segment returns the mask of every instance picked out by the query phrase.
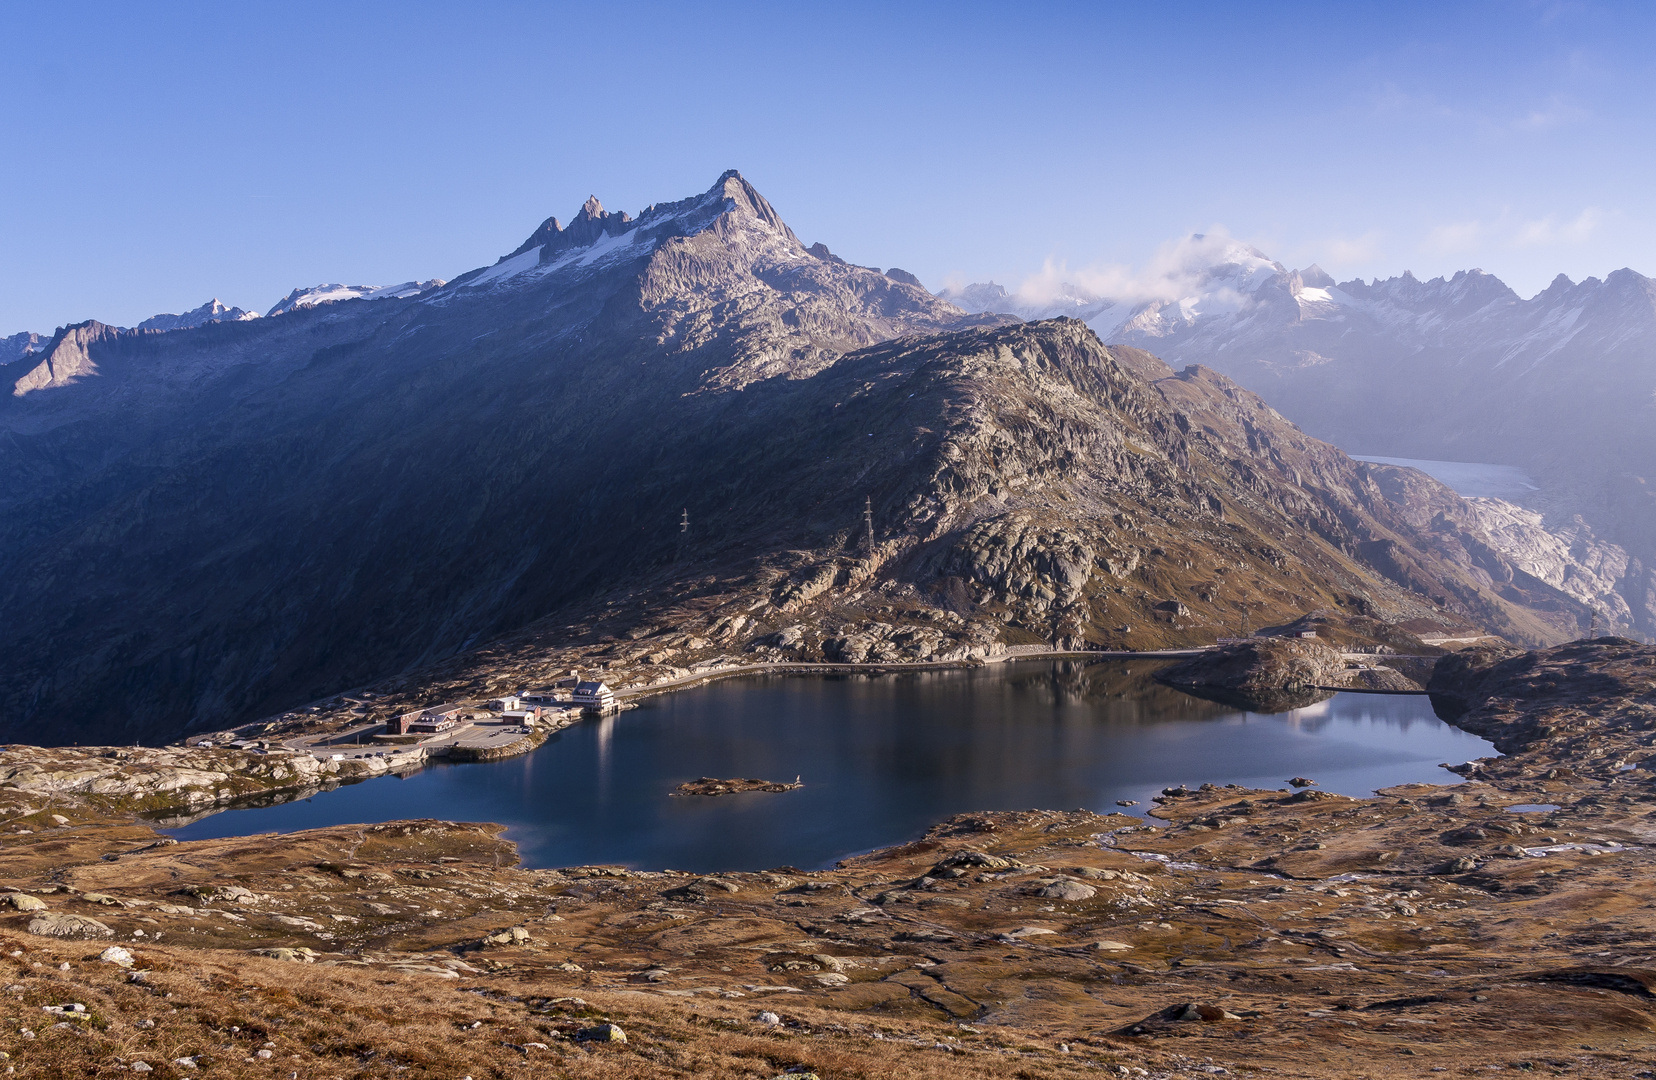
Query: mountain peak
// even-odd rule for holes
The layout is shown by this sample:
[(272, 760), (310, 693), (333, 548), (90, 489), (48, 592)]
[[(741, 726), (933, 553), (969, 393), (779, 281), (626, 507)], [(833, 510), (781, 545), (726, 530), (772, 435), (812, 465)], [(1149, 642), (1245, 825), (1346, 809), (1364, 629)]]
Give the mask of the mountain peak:
[(191, 328), (212, 322), (229, 321), (243, 321), (259, 317), (257, 312), (251, 312), (235, 307), (226, 306), (216, 297), (199, 307), (180, 314), (158, 314), (138, 324), (137, 330), (168, 331)]
[(1314, 263), (1299, 272), (1302, 283), (1307, 287), (1320, 288), (1331, 288), (1336, 286), (1335, 280), (1317, 264)]
[[(724, 171), (709, 189), (700, 195), (670, 203), (652, 204), (635, 219), (628, 214), (607, 212), (595, 195), (589, 197), (566, 227), (555, 217), (549, 217), (519, 246), (500, 260), (500, 264), (539, 249), (541, 264), (564, 252), (589, 246), (607, 237), (614, 238), (640, 228), (650, 236), (699, 232), (727, 212), (755, 219), (794, 243), (800, 242), (764, 197), (735, 169)], [(480, 278), (464, 276), (456, 281), (461, 285), (502, 279), (508, 275), (482, 274)]]

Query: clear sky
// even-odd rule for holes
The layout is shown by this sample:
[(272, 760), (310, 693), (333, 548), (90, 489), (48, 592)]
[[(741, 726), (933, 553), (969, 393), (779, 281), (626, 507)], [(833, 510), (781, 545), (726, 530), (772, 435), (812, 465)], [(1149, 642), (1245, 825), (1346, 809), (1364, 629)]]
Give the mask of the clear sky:
[(1510, 1), (1341, 3), (800, 3), (531, 4), (468, 2), (0, 3), (6, 72), (0, 85), (0, 335), (94, 318), (123, 325), (210, 299), (265, 311), (293, 286), (451, 277), (511, 250), (548, 214), (567, 219), (590, 193), (625, 211), (703, 191), (725, 167), (741, 168), (807, 242), (820, 240), (855, 263), (908, 268), (934, 289), (948, 280), (1016, 282), (1047, 264), (1143, 266), (1169, 240), (1219, 226), (1293, 267), (1316, 261), (1339, 277), (1443, 273), (1479, 265), (1530, 295), (1558, 273), (1599, 276), (1625, 265), (1656, 275), (1656, 3)]

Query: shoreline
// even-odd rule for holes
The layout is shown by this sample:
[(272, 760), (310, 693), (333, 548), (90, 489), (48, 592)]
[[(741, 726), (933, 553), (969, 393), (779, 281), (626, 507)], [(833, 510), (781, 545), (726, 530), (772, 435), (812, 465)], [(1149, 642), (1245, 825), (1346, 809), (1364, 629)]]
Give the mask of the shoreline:
[(1007, 652), (993, 657), (943, 661), (898, 661), (878, 663), (781, 662), (744, 665), (693, 674), (665, 682), (615, 691), (617, 699), (642, 699), (659, 693), (692, 688), (725, 678), (754, 674), (811, 673), (888, 673), (912, 671), (968, 669), (1025, 660), (1078, 658), (1083, 659), (1178, 658), (1198, 655), (1215, 650), (1217, 645), (1193, 649), (1146, 651), (1052, 650), (1024, 653)]
[[(1015, 662), (1066, 659), (1174, 659), (1212, 652), (1217, 646), (1191, 649), (1146, 651), (1052, 650), (1003, 654), (992, 658), (943, 661), (860, 663), (791, 662), (742, 665), (689, 675), (666, 682), (616, 691), (617, 702), (627, 702), (622, 707), (604, 712), (586, 712), (579, 717), (554, 726), (532, 728), (530, 734), (505, 746), (461, 753), (462, 748), (445, 746), (443, 754), (423, 751), (418, 745), (409, 747), (396, 766), (361, 776), (334, 779), (329, 783), (268, 790), (220, 804), (190, 808), (189, 822), (230, 811), (259, 807), (267, 797), (303, 792), (297, 799), (387, 775), (407, 778), (440, 762), (451, 764), (488, 764), (528, 754), (544, 746), (551, 736), (587, 720), (617, 715), (654, 696), (699, 688), (724, 679), (773, 674), (891, 674), (907, 672), (970, 669)], [(1333, 686), (1315, 688), (1337, 692), (1403, 696), (1427, 696), (1426, 691), (1378, 690)], [(1124, 812), (1141, 820), (1154, 815), (1154, 807), (1132, 808)], [(144, 817), (156, 821), (153, 811)]]

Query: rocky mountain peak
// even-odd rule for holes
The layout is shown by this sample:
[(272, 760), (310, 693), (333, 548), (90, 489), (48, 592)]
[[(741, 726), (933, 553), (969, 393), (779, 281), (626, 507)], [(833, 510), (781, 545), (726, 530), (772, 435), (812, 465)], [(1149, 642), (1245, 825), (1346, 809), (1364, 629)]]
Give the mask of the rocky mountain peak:
[(212, 322), (229, 321), (241, 321), (258, 317), (257, 313), (225, 305), (216, 297), (199, 307), (180, 314), (158, 314), (138, 324), (136, 330), (167, 331), (190, 328)]
[(51, 339), (49, 335), (42, 335), (31, 332), (22, 332), (9, 336), (0, 338), (0, 366), (22, 359), (45, 348)]
[(1298, 272), (1303, 284), (1308, 287), (1321, 288), (1332, 288), (1336, 286), (1335, 279), (1331, 276), (1318, 265), (1314, 263)]
[[(590, 246), (606, 238), (618, 238), (637, 230), (652, 241), (671, 235), (692, 235), (709, 227), (722, 216), (730, 214), (756, 221), (793, 243), (804, 247), (766, 199), (736, 170), (726, 170), (704, 194), (669, 203), (651, 204), (635, 219), (628, 214), (607, 212), (596, 195), (590, 196), (566, 227), (555, 217), (549, 217), (524, 241), (495, 266), (537, 250), (542, 265), (569, 251)], [(498, 280), (507, 275), (484, 273), (480, 280)], [(463, 285), (476, 283), (464, 275), (455, 282)]]
[(97, 373), (99, 367), (91, 355), (92, 347), (124, 333), (119, 329), (93, 320), (60, 329), (43, 351), (44, 355), (40, 362), (16, 380), (11, 395), (20, 398), (34, 391), (64, 386)]
[(716, 191), (731, 204), (733, 209), (750, 215), (796, 244), (801, 242), (770, 204), (737, 170), (731, 169), (722, 174), (709, 193)]

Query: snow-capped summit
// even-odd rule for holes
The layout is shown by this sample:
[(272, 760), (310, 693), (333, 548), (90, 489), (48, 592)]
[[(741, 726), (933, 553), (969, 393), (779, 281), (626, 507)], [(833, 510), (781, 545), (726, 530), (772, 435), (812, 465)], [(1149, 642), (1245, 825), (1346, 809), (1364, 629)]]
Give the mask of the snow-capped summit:
[(136, 330), (168, 331), (191, 328), (213, 322), (234, 321), (243, 321), (260, 317), (257, 312), (250, 312), (238, 307), (228, 307), (215, 298), (201, 306), (181, 314), (158, 314), (138, 324)]
[(495, 287), (511, 281), (514, 286), (528, 283), (554, 273), (647, 256), (667, 239), (697, 235), (729, 217), (756, 228), (758, 241), (795, 248), (803, 256), (805, 248), (764, 197), (736, 170), (728, 170), (703, 194), (678, 201), (651, 205), (634, 218), (623, 212), (606, 211), (596, 196), (589, 197), (567, 227), (555, 217), (547, 218), (519, 247), (492, 265), (463, 274), (449, 283), (449, 289)]
[(447, 284), (442, 278), (424, 281), (411, 281), (389, 286), (325, 284), (307, 288), (296, 288), (267, 313), (267, 317), (303, 308), (353, 299), (403, 299), (417, 296)]

